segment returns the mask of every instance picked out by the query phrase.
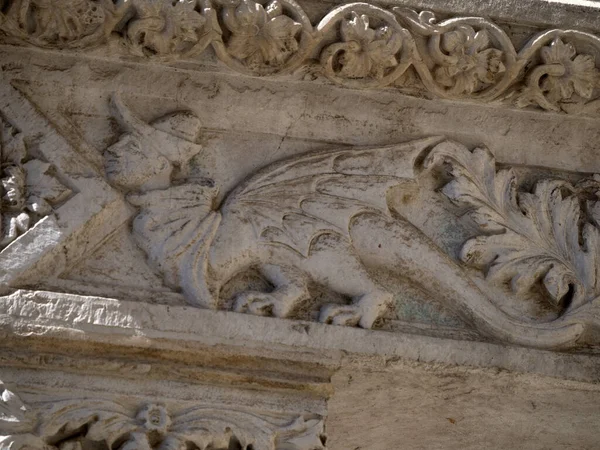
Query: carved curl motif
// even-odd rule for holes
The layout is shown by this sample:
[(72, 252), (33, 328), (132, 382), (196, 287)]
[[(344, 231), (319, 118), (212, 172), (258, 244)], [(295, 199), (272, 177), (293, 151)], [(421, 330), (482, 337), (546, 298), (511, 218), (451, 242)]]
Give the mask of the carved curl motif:
[(173, 413), (163, 403), (144, 403), (136, 411), (112, 401), (82, 398), (41, 402), (31, 406), (26, 405), (0, 381), (0, 450), (22, 450), (26, 449), (49, 450), (82, 450), (83, 440), (104, 443), (108, 450), (177, 450), (191, 447), (200, 450), (326, 450), (323, 417), (306, 413), (291, 420), (284, 417), (257, 414), (229, 408), (207, 407), (190, 407)]
[(417, 74), (420, 89), (441, 98), (486, 101), (501, 101), (521, 107), (534, 106), (545, 110), (582, 113), (595, 112), (600, 78), (593, 52), (600, 51), (600, 38), (592, 34), (573, 30), (549, 30), (532, 37), (520, 50), (515, 48), (508, 34), (501, 27), (483, 18), (455, 18), (438, 22), (432, 12), (395, 7), (390, 10), (365, 3), (353, 3), (336, 7), (314, 26), (300, 6), (293, 0), (273, 0), (268, 2), (249, 0), (139, 0), (114, 3), (108, 0), (8, 0), (0, 13), (0, 29), (5, 33), (4, 42), (27, 43), (41, 47), (83, 48), (116, 42), (127, 54), (160, 59), (195, 58), (211, 44), (220, 59), (234, 70), (254, 75), (293, 73), (303, 66), (316, 75), (322, 74), (337, 83), (352, 87), (372, 88), (392, 86), (402, 89)]

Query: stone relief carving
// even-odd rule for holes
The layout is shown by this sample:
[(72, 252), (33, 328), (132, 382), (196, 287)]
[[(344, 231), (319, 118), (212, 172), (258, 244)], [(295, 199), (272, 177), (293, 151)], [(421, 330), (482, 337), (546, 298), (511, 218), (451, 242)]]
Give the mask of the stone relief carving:
[[(532, 194), (517, 193), (515, 175), (509, 170), (495, 173), (493, 157), (485, 150), (468, 151), (467, 147), (436, 137), (385, 147), (340, 149), (309, 153), (268, 165), (249, 177), (221, 200), (213, 179), (197, 178), (189, 168), (191, 157), (201, 164), (203, 149), (196, 142), (202, 126), (190, 112), (176, 112), (149, 124), (139, 120), (116, 95), (113, 99), (115, 114), (125, 131), (105, 153), (106, 174), (113, 185), (126, 192), (126, 199), (138, 209), (131, 232), (167, 285), (182, 291), (190, 303), (202, 307), (371, 328), (393, 314), (393, 296), (370, 273), (380, 267), (413, 280), (483, 333), (502, 340), (527, 345), (552, 348), (579, 346), (592, 339), (599, 325), (596, 310), (596, 223), (594, 219), (597, 179), (585, 180), (575, 186), (560, 180), (539, 181)], [(456, 263), (404, 217), (388, 210), (387, 191), (403, 182), (438, 172), (445, 163), (451, 164), (455, 178), (443, 191), (456, 201), (475, 207), (476, 222), (489, 234), (469, 239)], [(519, 302), (538, 302), (545, 297), (556, 313), (527, 315), (509, 306), (515, 296)], [(500, 285), (510, 283), (514, 289), (500, 293), (489, 291), (467, 266), (486, 269), (488, 283)]]
[(303, 28), (303, 25), (284, 13), (284, 5), (288, 11), (290, 6), (275, 0), (265, 5), (249, 0), (242, 0), (241, 2), (230, 4), (224, 3), (221, 13), (222, 23), (229, 36), (224, 42), (224, 46), (219, 45), (216, 49), (219, 55), (231, 63), (232, 59), (236, 61), (249, 70), (262, 71), (276, 70), (286, 64), (290, 57), (299, 51), (299, 36)]
[(15, 450), (28, 448), (50, 450), (54, 449), (73, 450), (85, 448), (85, 441), (102, 442), (109, 449), (131, 450), (136, 449), (156, 449), (167, 450), (187, 448), (191, 446), (200, 450), (228, 450), (233, 449), (250, 450), (326, 450), (323, 417), (316, 415), (304, 414), (291, 421), (284, 417), (255, 414), (239, 410), (214, 407), (190, 407), (173, 412), (161, 403), (145, 403), (132, 413), (130, 408), (112, 401), (86, 398), (48, 401), (28, 407), (0, 382), (0, 387), (3, 391), (0, 400), (0, 448)]
[[(290, 318), (311, 307), (310, 284), (316, 282), (351, 300), (349, 304), (327, 304), (321, 307), (319, 318), (322, 322), (370, 327), (392, 306), (392, 295), (374, 281), (361, 264), (350, 239), (351, 225), (355, 216), (365, 213), (389, 215), (384, 193), (399, 180), (391, 164), (397, 151), (419, 151), (432, 140), (401, 146), (367, 149), (357, 153), (348, 149), (308, 155), (266, 167), (232, 191), (220, 205), (215, 204), (219, 188), (210, 180), (189, 180), (186, 176), (186, 168), (190, 158), (202, 149), (194, 143), (200, 125), (189, 113), (181, 112), (147, 125), (135, 117), (118, 98), (114, 97), (115, 110), (126, 132), (105, 153), (107, 175), (111, 183), (129, 192), (128, 201), (140, 209), (133, 223), (134, 236), (170, 286), (183, 290), (191, 303), (212, 308), (230, 308), (241, 312)], [(271, 289), (240, 291), (228, 300), (221, 296), (224, 285), (237, 275), (254, 269), (271, 285)], [(378, 171), (372, 173), (368, 161), (377, 162)]]
[(0, 250), (9, 244), (35, 224), (41, 218), (53, 212), (53, 207), (63, 202), (71, 195), (71, 191), (57, 179), (50, 164), (34, 158), (29, 154), (26, 141), (23, 135), (4, 119), (0, 116), (0, 246)]
[(155, 59), (196, 58), (211, 44), (219, 59), (235, 70), (252, 75), (284, 74), (289, 73), (323, 75), (335, 82), (349, 87), (374, 88), (389, 86), (414, 89), (442, 98), (482, 101), (500, 101), (523, 108), (531, 105), (542, 110), (589, 114), (595, 113), (600, 79), (594, 53), (600, 50), (600, 37), (574, 30), (547, 30), (536, 35), (517, 50), (506, 31), (487, 19), (474, 17), (454, 18), (438, 22), (435, 15), (428, 11), (418, 12), (400, 7), (386, 9), (365, 3), (354, 3), (333, 8), (315, 27), (299, 5), (292, 0), (276, 0), (266, 3), (249, 0), (183, 0), (179, 1), (139, 0), (113, 3), (109, 0), (78, 0), (74, 6), (72, 2), (44, 0), (6, 0), (0, 16), (0, 29), (5, 34), (4, 41), (54, 48), (84, 48), (105, 45), (123, 49), (123, 54)]
[[(471, 152), (465, 146), (448, 144), (434, 149), (423, 164), (431, 170), (447, 165), (452, 179), (440, 191), (455, 203), (468, 208), (467, 212), (480, 230), (480, 234), (467, 240), (462, 247), (459, 257), (462, 262), (484, 272), (487, 281), (500, 286), (508, 286), (522, 301), (543, 301), (549, 304), (563, 320), (573, 319), (598, 307), (600, 272), (600, 243), (599, 214), (600, 175), (584, 178), (575, 184), (559, 178), (542, 178), (527, 190), (522, 187), (513, 168), (497, 169), (493, 155), (486, 148), (477, 148)], [(596, 319), (592, 313), (587, 319)]]

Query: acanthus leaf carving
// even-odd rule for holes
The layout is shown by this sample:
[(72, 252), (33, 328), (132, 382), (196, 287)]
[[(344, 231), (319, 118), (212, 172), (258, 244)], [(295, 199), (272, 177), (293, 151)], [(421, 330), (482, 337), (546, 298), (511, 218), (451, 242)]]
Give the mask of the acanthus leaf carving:
[(74, 6), (71, 2), (43, 0), (10, 0), (1, 13), (0, 27), (9, 43), (25, 43), (42, 47), (87, 48), (116, 43), (126, 54), (144, 58), (175, 59), (197, 59), (211, 44), (220, 60), (236, 71), (255, 75), (321, 73), (334, 82), (351, 87), (376, 88), (391, 86), (411, 92), (416, 88), (442, 98), (499, 101), (522, 108), (531, 106), (554, 112), (590, 113), (599, 95), (600, 72), (591, 48), (600, 50), (600, 37), (582, 31), (557, 29), (540, 32), (519, 49), (515, 48), (508, 33), (490, 20), (476, 17), (454, 18), (438, 22), (434, 14), (428, 11), (418, 12), (402, 7), (387, 9), (365, 3), (353, 3), (335, 7), (314, 26), (299, 5), (292, 0), (274, 0), (268, 3), (251, 0), (140, 0), (113, 3), (109, 0), (78, 0)]
[(544, 297), (563, 315), (567, 315), (595, 299), (600, 293), (600, 234), (596, 213), (600, 185), (597, 177), (587, 179), (576, 185), (561, 179), (543, 179), (536, 182), (531, 192), (519, 190), (517, 177), (512, 169), (497, 170), (494, 158), (488, 149), (478, 148), (471, 152), (461, 145), (448, 145), (435, 148), (424, 163), (431, 168), (445, 164), (449, 165), (452, 178), (442, 189), (443, 194), (456, 203), (470, 207), (469, 213), (482, 233), (464, 242), (459, 258), (467, 264), (484, 271), (489, 281), (501, 284), (508, 283), (516, 295), (523, 296), (538, 286), (543, 286)]
[(326, 450), (323, 416), (308, 413), (291, 418), (283, 415), (263, 414), (223, 407), (189, 406), (173, 412), (164, 403), (156, 402), (142, 404), (132, 412), (131, 408), (109, 400), (82, 398), (45, 401), (34, 404), (34, 414), (25, 420), (22, 411), (33, 411), (11, 392), (4, 389), (0, 405), (0, 448), (15, 450), (29, 448), (44, 450), (70, 450), (82, 448), (80, 439), (104, 443), (109, 450), (175, 450), (193, 446), (201, 450), (228, 450), (233, 444), (244, 450)]

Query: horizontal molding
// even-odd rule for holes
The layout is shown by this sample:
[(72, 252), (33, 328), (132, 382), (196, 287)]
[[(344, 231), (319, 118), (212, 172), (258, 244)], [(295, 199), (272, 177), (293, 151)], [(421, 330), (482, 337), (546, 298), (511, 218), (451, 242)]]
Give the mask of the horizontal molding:
[(83, 344), (117, 345), (130, 348), (150, 348), (174, 351), (196, 351), (200, 348), (227, 348), (249, 355), (263, 355), (288, 361), (319, 363), (326, 367), (334, 368), (348, 359), (380, 357), (385, 361), (398, 361), (460, 365), (478, 368), (496, 368), (588, 382), (597, 382), (600, 369), (600, 359), (592, 354), (560, 353), (481, 342), (453, 340), (416, 335), (342, 327), (186, 307), (178, 307), (119, 301), (57, 293), (18, 291), (12, 295), (0, 298), (0, 333), (7, 342), (25, 337), (47, 343), (60, 341)]
[[(326, 79), (352, 89), (393, 88), (420, 96), (465, 101), (501, 103), (506, 106), (596, 116), (600, 108), (600, 74), (595, 63), (600, 50), (600, 37), (582, 30), (590, 29), (589, 23), (573, 19), (572, 28), (565, 28), (570, 21), (562, 22), (560, 28), (549, 28), (533, 34), (525, 43), (516, 45), (509, 29), (478, 15), (495, 16), (494, 11), (477, 10), (463, 17), (466, 12), (460, 9), (459, 16), (441, 20), (423, 6), (415, 10), (388, 4), (384, 8), (368, 3), (351, 3), (334, 7), (316, 22), (295, 0), (277, 0), (265, 5), (249, 0), (241, 0), (228, 4), (206, 0), (176, 4), (166, 2), (162, 5), (146, 0), (115, 5), (110, 1), (85, 0), (81, 12), (72, 11), (58, 2), (54, 10), (35, 9), (18, 0), (13, 0), (5, 9), (0, 28), (5, 33), (1, 42), (74, 51), (167, 63), (177, 60), (200, 61), (210, 46), (220, 61), (234, 71), (250, 76), (291, 75), (299, 79)], [(557, 9), (553, 2), (528, 2), (538, 6), (550, 18), (569, 14), (567, 9)], [(528, 8), (529, 17), (537, 17)]]

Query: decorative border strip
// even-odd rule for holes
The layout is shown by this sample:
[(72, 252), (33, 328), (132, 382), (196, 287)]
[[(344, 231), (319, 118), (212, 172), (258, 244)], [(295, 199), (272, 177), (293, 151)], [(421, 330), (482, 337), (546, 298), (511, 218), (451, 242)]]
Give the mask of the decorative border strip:
[(600, 76), (594, 55), (600, 50), (600, 38), (592, 34), (574, 30), (553, 29), (539, 33), (517, 51), (506, 31), (490, 21), (479, 17), (454, 18), (438, 22), (433, 12), (424, 11), (420, 13), (401, 7), (386, 9), (365, 3), (352, 3), (334, 8), (315, 27), (300, 6), (293, 0), (274, 0), (264, 4), (251, 0), (133, 0), (114, 4), (112, 0), (8, 0), (0, 15), (0, 29), (5, 43), (34, 45), (41, 48), (84, 49), (105, 45), (117, 54), (161, 61), (197, 59), (211, 45), (219, 59), (235, 71), (256, 76), (291, 74), (316, 78), (323, 75), (334, 82), (352, 88), (380, 88), (388, 86), (432, 95), (439, 98), (485, 102), (497, 101), (522, 108), (531, 107), (548, 111), (595, 115), (600, 107)]
[(214, 448), (238, 448), (246, 450), (326, 450), (326, 436), (324, 432), (324, 417), (307, 413), (293, 418), (251, 413), (239, 408), (199, 405), (172, 410), (163, 402), (142, 403), (135, 410), (111, 400), (85, 397), (64, 399), (57, 395), (28, 406), (0, 380), (0, 449), (73, 450), (82, 448), (82, 439), (105, 443), (110, 449), (131, 450), (137, 449), (154, 450), (166, 450), (193, 447), (203, 450)]

